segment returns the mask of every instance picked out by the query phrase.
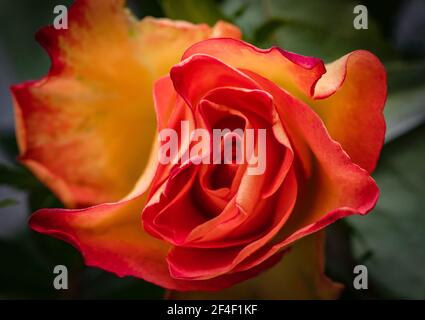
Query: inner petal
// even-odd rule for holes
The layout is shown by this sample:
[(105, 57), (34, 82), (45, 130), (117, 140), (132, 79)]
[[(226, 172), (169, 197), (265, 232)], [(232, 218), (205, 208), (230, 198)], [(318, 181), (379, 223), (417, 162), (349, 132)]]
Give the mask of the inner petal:
[(223, 163), (219, 165), (203, 165), (200, 170), (197, 179), (195, 187), (193, 190), (193, 197), (204, 216), (208, 218), (213, 218), (221, 214), (234, 194), (239, 180), (243, 173), (241, 170), (244, 170), (239, 165), (233, 164), (224, 165)]
[(221, 130), (228, 129), (232, 131), (238, 129), (244, 129), (246, 126), (246, 120), (242, 117), (240, 115), (234, 114), (229, 114), (224, 117), (219, 119), (218, 118), (216, 122), (213, 126), (213, 129), (219, 129)]
[(225, 188), (226, 189), (230, 189), (238, 168), (238, 164), (221, 164), (216, 166), (212, 169), (210, 174), (209, 185), (212, 190), (216, 190)]

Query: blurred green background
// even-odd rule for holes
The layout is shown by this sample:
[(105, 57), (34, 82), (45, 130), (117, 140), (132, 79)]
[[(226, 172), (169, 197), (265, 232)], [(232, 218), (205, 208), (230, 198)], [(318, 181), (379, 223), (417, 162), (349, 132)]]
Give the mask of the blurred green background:
[[(374, 176), (381, 190), (381, 197), (377, 207), (368, 217), (353, 217), (337, 223), (328, 229), (327, 248), (327, 272), (333, 278), (347, 284), (342, 299), (380, 299), (384, 298), (425, 299), (425, 184), (425, 0), (354, 1), (348, 0), (134, 0), (127, 3), (138, 17), (148, 16), (167, 17), (195, 22), (213, 24), (220, 18), (237, 24), (243, 31), (245, 40), (264, 48), (274, 45), (302, 54), (320, 57), (327, 63), (355, 49), (368, 49), (382, 59), (388, 71), (389, 95), (385, 113), (388, 127), (386, 142), (380, 162)], [(106, 298), (154, 299), (163, 297), (163, 290), (138, 279), (128, 278), (120, 279), (98, 269), (84, 267), (79, 253), (66, 243), (29, 231), (26, 222), (28, 215), (38, 208), (62, 206), (27, 170), (16, 164), (17, 149), (13, 130), (13, 114), (9, 89), (10, 84), (43, 76), (49, 68), (49, 59), (34, 39), (34, 33), (42, 26), (51, 24), (54, 18), (53, 9), (58, 4), (70, 6), (72, 0), (0, 0), (0, 281), (0, 298), (79, 298), (83, 299)], [(69, 272), (71, 290), (57, 291), (52, 287), (53, 267), (59, 264), (67, 265)], [(367, 265), (369, 273), (369, 290), (353, 290), (353, 269), (356, 264)], [(363, 3), (369, 10), (369, 27), (366, 31), (353, 29), (353, 7)]]

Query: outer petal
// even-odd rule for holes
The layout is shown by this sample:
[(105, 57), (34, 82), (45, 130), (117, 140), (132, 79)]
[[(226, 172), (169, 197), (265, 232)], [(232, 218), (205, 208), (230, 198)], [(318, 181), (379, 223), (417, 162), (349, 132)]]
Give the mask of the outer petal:
[(205, 24), (195, 25), (182, 21), (175, 21), (167, 19), (156, 19), (148, 17), (142, 20), (136, 27), (136, 38), (138, 33), (143, 36), (137, 42), (143, 62), (155, 73), (155, 79), (158, 75), (162, 76), (167, 74), (172, 66), (177, 63), (187, 48), (191, 45), (199, 41), (212, 37), (218, 37), (241, 38), (240, 30), (235, 26), (226, 22), (220, 21), (212, 28)]
[(315, 58), (298, 55), (275, 47), (265, 50), (260, 49), (241, 41), (233, 39), (211, 39), (196, 43), (185, 52), (182, 59), (185, 59), (193, 55), (202, 54), (212, 56), (235, 68), (246, 69), (259, 74), (265, 77), (291, 92), (293, 94), (301, 96), (308, 96), (313, 95), (314, 85), (325, 72), (325, 68), (322, 60)]
[(332, 138), (339, 142), (355, 163), (370, 172), (374, 171), (384, 141), (385, 131), (385, 122), (383, 111), (387, 94), (386, 73), (383, 65), (374, 55), (367, 51), (355, 51), (326, 66), (327, 72), (317, 83), (314, 94), (315, 99), (323, 99), (308, 102), (320, 116), (324, 122)]
[(343, 286), (333, 282), (324, 275), (324, 255), (323, 242), (324, 238), (323, 233), (317, 233), (301, 240), (286, 253), (280, 263), (257, 277), (246, 281), (231, 288), (215, 293), (202, 293), (198, 292), (182, 293), (170, 291), (168, 297), (172, 299), (280, 299), (334, 299), (338, 297)]
[(242, 73), (218, 60), (208, 55), (193, 55), (172, 68), (170, 72), (170, 76), (173, 82), (176, 91), (194, 111), (203, 97), (212, 90), (221, 87), (235, 87), (247, 89), (259, 89), (256, 83), (251, 79)]
[(240, 29), (234, 25), (230, 23), (228, 23), (224, 21), (218, 21), (213, 28), (213, 31), (211, 35), (211, 38), (227, 38), (240, 39), (242, 38), (242, 34)]
[(333, 139), (339, 142), (354, 161), (365, 169), (370, 172), (374, 169), (384, 140), (385, 128), (383, 109), (386, 97), (386, 77), (385, 70), (379, 59), (369, 52), (365, 51), (355, 51), (330, 64), (325, 67), (319, 59), (301, 56), (276, 48), (261, 50), (241, 41), (230, 39), (210, 39), (195, 44), (185, 52), (183, 59), (198, 54), (204, 54), (213, 56), (234, 67), (250, 70), (272, 81), (299, 98), (307, 102), (321, 116)]
[(172, 65), (178, 62), (184, 50), (191, 44), (211, 36), (231, 35), (237, 37), (237, 28), (220, 22), (213, 30), (206, 25), (198, 25), (161, 19), (146, 18), (139, 22), (129, 15), (124, 6), (124, 0), (77, 0), (69, 11), (69, 30), (56, 30), (50, 26), (38, 32), (37, 38), (51, 56), (52, 66), (48, 76), (38, 81), (17, 85), (12, 88), (15, 103), (17, 132), (22, 162), (56, 193), (66, 205), (72, 207), (118, 200), (131, 190), (144, 169), (155, 133), (155, 116), (151, 92), (153, 81), (161, 75), (167, 73)]
[(146, 194), (141, 191), (138, 196), (127, 200), (80, 210), (48, 209), (38, 211), (30, 218), (30, 225), (36, 231), (67, 241), (81, 251), (87, 265), (101, 268), (107, 271), (112, 272), (120, 276), (133, 276), (144, 279), (155, 284), (169, 289), (182, 291), (191, 290), (211, 291), (225, 288), (251, 277), (255, 276), (262, 270), (269, 267), (278, 261), (280, 255), (275, 256), (262, 265), (245, 272), (236, 273), (217, 278), (211, 281), (184, 281), (173, 279), (170, 275), (166, 261), (169, 245), (148, 235), (140, 225), (140, 217), (138, 213), (143, 209)]

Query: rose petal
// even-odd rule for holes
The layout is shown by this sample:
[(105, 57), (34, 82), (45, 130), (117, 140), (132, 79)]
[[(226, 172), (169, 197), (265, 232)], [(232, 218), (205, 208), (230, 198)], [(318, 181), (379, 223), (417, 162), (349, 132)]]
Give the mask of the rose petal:
[(308, 102), (320, 116), (333, 139), (339, 142), (354, 162), (370, 172), (374, 170), (384, 141), (385, 131), (385, 122), (383, 111), (387, 94), (386, 75), (384, 67), (377, 57), (367, 51), (360, 50), (353, 52), (326, 66), (327, 72), (318, 82), (315, 88), (314, 99), (320, 99)]
[(146, 18), (139, 22), (125, 11), (123, 0), (77, 0), (69, 11), (69, 30), (59, 30), (49, 27), (42, 29), (37, 36), (38, 40), (51, 56), (52, 66), (48, 76), (38, 81), (23, 83), (12, 88), (16, 113), (17, 133), (22, 163), (32, 170), (69, 207), (88, 205), (118, 200), (130, 191), (143, 171), (155, 134), (155, 116), (151, 94), (153, 81), (160, 76), (167, 73), (172, 65), (176, 63), (189, 45), (210, 36), (230, 35), (237, 36), (231, 27), (220, 24), (213, 30), (206, 25), (195, 25), (163, 19)]
[(312, 57), (303, 56), (275, 47), (265, 50), (260, 49), (242, 41), (231, 39), (209, 39), (195, 44), (184, 53), (182, 60), (183, 60), (195, 55), (208, 55), (214, 57), (235, 68), (246, 69), (259, 74), (274, 82), (294, 94), (298, 95), (311, 96), (313, 93), (314, 85), (325, 72), (325, 68), (322, 60)]
[[(277, 120), (273, 104), (273, 97), (263, 90), (258, 90), (221, 86), (208, 92), (203, 98), (204, 100), (233, 109), (240, 111), (245, 116), (254, 124), (265, 120), (269, 125), (273, 125)], [(231, 77), (234, 76), (230, 74), (227, 76)]]
[(228, 38), (241, 39), (242, 37), (242, 33), (240, 29), (234, 25), (230, 23), (223, 21), (218, 21), (215, 25), (212, 33), (211, 38)]
[(256, 275), (261, 271), (276, 263), (281, 256), (276, 256), (257, 267), (245, 272), (236, 273), (217, 278), (211, 281), (184, 281), (173, 279), (170, 275), (166, 261), (169, 245), (148, 235), (140, 225), (140, 215), (138, 214), (144, 206), (145, 194), (141, 193), (137, 196), (126, 201), (96, 206), (86, 209), (76, 210), (54, 209), (44, 209), (33, 214), (30, 220), (30, 225), (35, 231), (55, 237), (70, 243), (82, 252), (86, 265), (101, 268), (107, 271), (112, 272), (121, 277), (126, 276), (133, 276), (144, 279), (157, 285), (168, 289), (184, 291), (190, 290), (211, 291), (223, 289)]
[(254, 90), (258, 88), (254, 81), (237, 70), (210, 56), (204, 55), (193, 55), (172, 68), (170, 72), (170, 76), (173, 82), (175, 88), (178, 93), (192, 109), (195, 109), (201, 99), (212, 90), (221, 87), (235, 87)]
[(234, 299), (269, 299), (290, 300), (294, 299), (298, 300), (303, 299), (337, 299), (342, 289), (342, 285), (333, 282), (324, 275), (324, 250), (323, 245), (324, 237), (324, 233), (317, 233), (303, 239), (298, 242), (285, 254), (280, 263), (255, 278), (246, 281), (231, 288), (215, 293), (190, 292), (184, 293), (172, 291), (168, 293), (168, 298), (175, 299), (196, 299), (200, 300), (211, 299), (217, 300)]
[[(263, 159), (266, 163), (265, 167), (264, 178), (259, 175), (247, 178), (257, 180), (257, 190), (263, 184), (263, 198), (268, 197), (276, 192), (282, 183), (292, 163), (293, 158), (293, 154), (290, 143), (279, 120), (275, 110), (272, 97), (264, 91), (260, 90), (252, 90), (229, 87), (221, 87), (210, 91), (204, 97), (200, 104), (199, 109), (200, 113), (205, 113), (202, 108), (210, 105), (210, 102), (228, 107), (229, 108), (240, 110), (243, 115), (247, 117), (253, 127), (266, 130), (266, 155)], [(238, 75), (231, 75), (235, 70), (229, 70), (228, 78)], [(253, 201), (256, 201), (257, 197), (249, 197), (250, 192), (245, 194)], [(263, 119), (267, 121), (266, 123), (259, 121)], [(212, 118), (208, 114), (206, 118)], [(237, 202), (241, 204), (245, 202)], [(259, 181), (266, 180), (263, 182)]]
[(177, 99), (177, 94), (174, 89), (173, 84), (169, 76), (167, 75), (155, 82), (153, 92), (154, 105), (157, 119), (158, 129), (157, 127), (158, 132), (163, 129), (167, 128), (168, 122), (173, 112), (176, 105)]
[(207, 220), (206, 214), (204, 216), (194, 201), (190, 191), (194, 180), (198, 171), (199, 167), (191, 165), (184, 165), (179, 168), (177, 173), (173, 174), (164, 184), (150, 199), (143, 211), (143, 224), (146, 230), (153, 235), (166, 240), (171, 243), (179, 245), (184, 242), (187, 236), (193, 228)]
[[(239, 113), (256, 128), (263, 127), (269, 130), (267, 143), (269, 150), (273, 150), (276, 160), (271, 162), (272, 156), (267, 159), (267, 174), (254, 176), (247, 175), (243, 177), (239, 187), (235, 192), (236, 197), (235, 202), (228, 197), (229, 205), (223, 205), (215, 218), (205, 221), (208, 212), (212, 214), (211, 209), (201, 205), (197, 199), (199, 193), (207, 194), (207, 190), (201, 190), (195, 194), (188, 191), (195, 188), (193, 178), (183, 178), (184, 185), (172, 188), (177, 190), (177, 194), (165, 195), (166, 186), (157, 192), (164, 194), (156, 194), (146, 207), (143, 216), (146, 228), (154, 235), (178, 245), (197, 247), (226, 247), (253, 241), (267, 231), (273, 211), (274, 200), (270, 200), (270, 205), (260, 203), (262, 187), (272, 194), (280, 187), (288, 171), (293, 158), (288, 139), (282, 129), (278, 140), (284, 142), (279, 145), (273, 134), (278, 122), (272, 99), (266, 92), (257, 90), (241, 89), (233, 87), (221, 87), (210, 91), (204, 95), (197, 108), (202, 115), (207, 129), (212, 132), (211, 126), (215, 127), (215, 122), (219, 121), (220, 115), (225, 116), (231, 111)], [(233, 70), (229, 70), (228, 74), (221, 73), (228, 78), (238, 77), (238, 73)], [(278, 150), (289, 148), (284, 157), (279, 157)], [(159, 97), (158, 102), (164, 100), (167, 106), (167, 98)], [(168, 108), (158, 106), (157, 110)], [(173, 183), (170, 179), (167, 184)], [(251, 104), (245, 102), (250, 100)]]

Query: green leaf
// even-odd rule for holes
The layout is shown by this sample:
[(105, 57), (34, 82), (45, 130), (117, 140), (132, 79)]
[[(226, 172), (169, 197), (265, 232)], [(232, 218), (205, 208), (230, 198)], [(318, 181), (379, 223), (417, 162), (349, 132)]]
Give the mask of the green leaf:
[(167, 17), (173, 19), (184, 20), (189, 21), (195, 23), (206, 23), (212, 25), (218, 20), (223, 19), (223, 15), (219, 8), (214, 0), (178, 0), (180, 1), (172, 0), (161, 0), (160, 2), (165, 13)]
[(417, 87), (425, 84), (425, 60), (409, 61), (402, 61), (398, 60), (400, 61), (395, 61), (386, 63), (386, 68), (388, 76), (388, 88), (389, 92), (394, 93), (404, 90), (410, 89), (413, 87)]
[(5, 157), (5, 158), (8, 162), (16, 164), (17, 162), (17, 157), (19, 153), (16, 141), (15, 134), (13, 131), (5, 130), (1, 130), (0, 133), (0, 151), (1, 155)]
[(29, 196), (29, 205), (31, 212), (33, 212), (41, 208), (47, 208), (52, 207), (57, 208), (64, 207), (61, 203), (51, 191), (33, 176), (31, 172), (22, 167), (8, 166), (0, 163), (0, 185), (4, 185), (18, 189), (18, 190), (27, 191)]
[(9, 207), (18, 204), (18, 202), (14, 199), (7, 198), (5, 199), (0, 200), (0, 209), (3, 208)]
[[(17, 235), (13, 238), (7, 239), (0, 239), (0, 251), (2, 254), (3, 263), (0, 264), (0, 297), (15, 298), (42, 299), (78, 297), (80, 276), (82, 269), (82, 260), (80, 256), (73, 247), (61, 241), (38, 234), (27, 229), (22, 233)], [(52, 271), (56, 265), (64, 265), (68, 268), (69, 284), (69, 290), (55, 290), (53, 286), (53, 280), (55, 276)]]
[(140, 19), (147, 16), (159, 17), (163, 17), (164, 13), (160, 4), (160, 0), (152, 0), (148, 1), (144, 0), (127, 0), (126, 4), (129, 9), (130, 9), (132, 13)]
[(13, 187), (20, 190), (30, 190), (36, 188), (39, 184), (35, 177), (27, 170), (22, 167), (8, 166), (0, 163), (0, 185), (5, 185)]
[(149, 283), (142, 280), (131, 277), (127, 277), (121, 278), (109, 273), (96, 268), (86, 268), (83, 273), (81, 279), (81, 298), (86, 299), (162, 299), (165, 294), (165, 290), (162, 288)]
[(387, 130), (386, 141), (388, 142), (415, 128), (425, 121), (425, 61), (407, 62), (398, 61), (393, 63), (387, 63), (386, 67), (388, 75), (388, 88), (389, 94), (385, 109), (385, 115), (387, 123)]
[[(29, 230), (13, 239), (0, 239), (0, 249), (3, 261), (0, 265), (0, 298), (51, 299), (152, 299), (161, 299), (164, 295), (163, 289), (139, 279), (129, 277), (121, 278), (96, 268), (84, 267), (82, 257), (72, 246), (59, 240), (35, 233)], [(53, 286), (54, 277), (53, 270), (56, 265), (65, 265), (68, 270), (68, 290), (55, 290)]]
[(368, 267), (369, 275), (373, 280), (373, 284), (388, 295), (396, 298), (425, 299), (425, 252), (423, 248), (425, 241), (425, 219), (423, 201), (425, 194), (425, 168), (424, 164), (425, 154), (425, 125), (398, 139), (385, 146), (382, 155), (380, 162), (374, 176), (381, 191), (381, 195), (378, 205), (370, 215), (365, 217), (352, 217), (347, 220), (355, 232), (352, 241), (354, 249), (354, 254), (358, 261)]
[(19, 1), (0, 1), (0, 43), (5, 50), (6, 55), (12, 59), (13, 66), (17, 73), (18, 81), (28, 80), (30, 78), (37, 78), (45, 74), (49, 66), (49, 60), (44, 51), (35, 40), (34, 34), (40, 27), (53, 24), (55, 16), (53, 10), (56, 5), (64, 5), (68, 6), (73, 2), (70, 0), (47, 0), (41, 1), (21, 0)]
[(425, 121), (425, 85), (422, 86), (409, 89), (394, 93), (389, 95), (385, 109), (385, 113), (387, 125), (386, 143), (408, 132), (421, 124)]
[(51, 298), (55, 293), (53, 289), (51, 277), (52, 272), (39, 263), (39, 259), (36, 254), (25, 245), (21, 238), (17, 238), (12, 240), (0, 239), (0, 251), (2, 255), (2, 262), (0, 265), (0, 297), (5, 298), (29, 298), (33, 297), (44, 298)]

